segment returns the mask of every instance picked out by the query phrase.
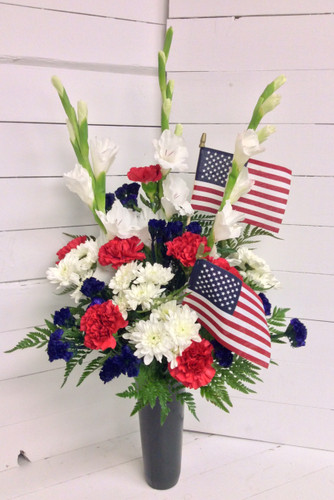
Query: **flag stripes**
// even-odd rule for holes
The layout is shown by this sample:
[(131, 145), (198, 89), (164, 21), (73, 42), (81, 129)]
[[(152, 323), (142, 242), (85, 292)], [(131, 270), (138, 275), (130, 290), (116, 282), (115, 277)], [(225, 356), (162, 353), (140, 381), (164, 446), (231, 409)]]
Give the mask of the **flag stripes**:
[(183, 303), (187, 305), (197, 313), (199, 321), (205, 329), (215, 337), (217, 341), (232, 351), (249, 360), (263, 367), (269, 367), (271, 347), (270, 336), (262, 302), (258, 296), (251, 288), (229, 272), (212, 263), (202, 259), (197, 261), (193, 269)]
[(235, 210), (245, 214), (245, 218), (243, 222), (277, 233), (282, 222), (285, 211), (291, 184), (291, 171), (287, 168), (251, 159), (248, 163), (249, 178), (255, 182), (252, 188), (245, 196), (240, 198), (233, 206)]

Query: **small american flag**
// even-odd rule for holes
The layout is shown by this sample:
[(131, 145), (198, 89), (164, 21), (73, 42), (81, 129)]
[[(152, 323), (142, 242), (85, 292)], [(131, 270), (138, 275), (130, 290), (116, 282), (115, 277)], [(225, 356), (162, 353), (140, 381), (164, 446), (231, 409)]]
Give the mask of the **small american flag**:
[(233, 155), (225, 152), (201, 146), (200, 150), (191, 203), (194, 210), (216, 214), (221, 204), (223, 198), (224, 190), (232, 162)]
[(292, 172), (287, 168), (251, 159), (247, 164), (250, 179), (254, 181), (252, 189), (244, 196), (240, 198), (233, 206), (234, 209), (246, 215), (242, 222), (266, 229), (272, 232), (278, 233), (285, 211), (290, 189)]
[(255, 292), (238, 278), (229, 272), (205, 260), (196, 260), (189, 282), (183, 303), (186, 304), (198, 314), (198, 320), (207, 331), (219, 342), (233, 352), (256, 364), (267, 368), (270, 362), (271, 348), (270, 336), (262, 302)]
[[(250, 224), (273, 232), (278, 233), (285, 211), (291, 184), (291, 172), (288, 168), (250, 159), (247, 165), (250, 179), (255, 182), (251, 190), (234, 204), (233, 208), (245, 215), (244, 223)], [(197, 167), (191, 204), (194, 210), (216, 214), (222, 201), (225, 187), (232, 162), (233, 154), (201, 146)]]

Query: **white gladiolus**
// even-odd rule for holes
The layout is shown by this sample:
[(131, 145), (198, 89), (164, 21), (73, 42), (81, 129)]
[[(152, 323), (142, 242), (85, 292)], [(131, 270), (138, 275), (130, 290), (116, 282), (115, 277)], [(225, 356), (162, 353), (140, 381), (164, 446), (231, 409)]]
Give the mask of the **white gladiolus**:
[(90, 141), (90, 150), (92, 162), (92, 166), (94, 174), (96, 178), (103, 172), (107, 173), (111, 165), (114, 160), (119, 148), (108, 138), (103, 138), (103, 139), (95, 137), (96, 138)]
[(248, 175), (248, 168), (244, 166), (241, 170), (234, 186), (230, 195), (229, 200), (232, 206), (241, 196), (242, 196), (248, 193), (251, 189), (254, 183), (255, 182), (251, 180)]
[(108, 233), (108, 238), (111, 239), (117, 236), (123, 239), (135, 236), (139, 237), (143, 241), (145, 245), (148, 245), (151, 241), (148, 229), (148, 218), (154, 218), (146, 211), (136, 212), (123, 207), (120, 201), (116, 200), (113, 204), (111, 209), (105, 214), (100, 211), (95, 212), (101, 220)]
[(190, 216), (194, 213), (190, 203), (187, 199), (189, 195), (189, 189), (187, 185), (183, 179), (177, 176), (169, 175), (163, 182), (163, 189), (164, 195), (161, 200), (161, 203), (165, 211), (167, 218), (170, 218), (174, 213), (178, 213), (180, 215), (185, 215)]
[(93, 204), (94, 200), (94, 194), (92, 184), (92, 180), (87, 171), (80, 164), (76, 164), (75, 168), (71, 171), (64, 174), (65, 184), (69, 190), (73, 192), (79, 196), (81, 200), (91, 208)]
[(168, 129), (163, 131), (159, 140), (153, 140), (155, 151), (154, 159), (160, 164), (163, 174), (170, 170), (176, 172), (186, 171), (188, 167), (186, 160), (188, 157), (188, 151), (185, 145), (184, 139), (178, 135), (174, 134)]
[(248, 160), (255, 155), (264, 151), (264, 147), (260, 145), (259, 139), (257, 134), (253, 129), (249, 129), (237, 135), (235, 146), (235, 150), (233, 159), (237, 163), (239, 170), (243, 167)]
[(225, 205), (222, 211), (218, 212), (216, 216), (214, 226), (214, 230), (215, 242), (216, 242), (232, 238), (236, 238), (240, 236), (241, 231), (242, 227), (236, 223), (244, 220), (244, 215), (240, 213), (233, 210), (230, 201), (228, 200)]

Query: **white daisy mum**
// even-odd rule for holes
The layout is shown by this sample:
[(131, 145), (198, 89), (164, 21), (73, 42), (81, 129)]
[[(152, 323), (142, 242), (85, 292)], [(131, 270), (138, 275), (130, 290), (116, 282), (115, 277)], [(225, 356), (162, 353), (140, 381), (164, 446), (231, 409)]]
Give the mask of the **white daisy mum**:
[(123, 265), (119, 267), (114, 276), (111, 280), (109, 284), (109, 288), (111, 288), (115, 294), (116, 294), (129, 288), (131, 284), (136, 278), (138, 275), (138, 271), (142, 265), (134, 261)]
[(169, 360), (173, 359), (171, 351), (172, 345), (171, 338), (167, 335), (162, 323), (158, 321), (143, 321), (143, 320), (136, 323), (134, 327), (130, 329), (129, 333), (123, 334), (124, 338), (128, 339), (131, 343), (135, 345), (136, 351), (133, 353), (139, 358), (143, 358), (144, 363), (147, 365), (151, 363), (155, 357), (160, 363), (164, 355)]
[(161, 264), (156, 263), (152, 264), (148, 262), (143, 266), (138, 267), (137, 277), (134, 284), (148, 283), (152, 283), (156, 285), (161, 285), (159, 286), (165, 285), (174, 277), (174, 273), (172, 272), (170, 268), (163, 267)]

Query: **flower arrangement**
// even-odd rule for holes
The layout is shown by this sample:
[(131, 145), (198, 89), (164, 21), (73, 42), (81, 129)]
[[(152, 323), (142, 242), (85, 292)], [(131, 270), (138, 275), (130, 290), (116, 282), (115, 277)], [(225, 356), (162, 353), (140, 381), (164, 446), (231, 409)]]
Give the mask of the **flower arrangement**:
[[(154, 165), (130, 168), (127, 176), (130, 182), (122, 185), (113, 193), (106, 193), (106, 175), (119, 149), (108, 139), (88, 139), (87, 105), (79, 100), (76, 113), (60, 80), (56, 76), (52, 79), (66, 114), (70, 140), (77, 159), (75, 168), (64, 175), (65, 185), (89, 207), (99, 227), (99, 235), (73, 235), (66, 246), (58, 250), (56, 264), (47, 270), (47, 278), (60, 292), (69, 294), (72, 304), (55, 312), (43, 327), (37, 327), (8, 352), (32, 347), (45, 348), (50, 361), (65, 360), (64, 385), (75, 366), (82, 365), (78, 386), (95, 371), (105, 384), (122, 374), (136, 380), (119, 397), (136, 398), (133, 414), (148, 404), (153, 407), (159, 400), (162, 424), (168, 413), (168, 403), (173, 397), (185, 404), (197, 419), (192, 389), (199, 390), (203, 397), (226, 412), (232, 404), (228, 392), (230, 387), (246, 393), (254, 392), (251, 385), (260, 380), (259, 371), (270, 364), (270, 343), (289, 341), (293, 347), (305, 346), (306, 328), (298, 319), (286, 320), (287, 309), (272, 307), (264, 292), (279, 285), (266, 262), (250, 250), (260, 237), (275, 236), (276, 228), (253, 220), (242, 207), (242, 202), (253, 190), (252, 164), (258, 169), (267, 165), (250, 159), (263, 150), (263, 143), (274, 131), (274, 127), (266, 126), (256, 131), (263, 116), (279, 104), (280, 98), (275, 92), (286, 80), (281, 76), (268, 85), (258, 100), (247, 130), (238, 135), (233, 156), (212, 149), (205, 152), (210, 155), (200, 160), (192, 197), (188, 186), (178, 173), (186, 171), (188, 154), (179, 124), (171, 131), (169, 125), (174, 83), (166, 80), (166, 66), (173, 33), (171, 28), (167, 31), (164, 48), (158, 55), (159, 82), (162, 99), (160, 140), (154, 140)], [(288, 178), (288, 169), (279, 169), (280, 174)], [(260, 210), (267, 211), (264, 203), (256, 203)], [(203, 142), (200, 154), (206, 149)]]

